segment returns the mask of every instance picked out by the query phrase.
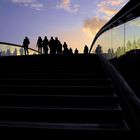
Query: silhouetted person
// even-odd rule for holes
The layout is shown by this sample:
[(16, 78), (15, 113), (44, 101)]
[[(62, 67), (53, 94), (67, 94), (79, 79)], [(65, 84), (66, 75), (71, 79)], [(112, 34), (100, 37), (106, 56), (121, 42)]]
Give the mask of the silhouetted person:
[(47, 37), (46, 35), (43, 41), (43, 48), (44, 54), (48, 54), (48, 48), (49, 42), (47, 38)]
[(12, 54), (10, 49), (7, 49), (6, 54), (6, 56), (11, 56)]
[(16, 47), (13, 53), (14, 56), (17, 56), (17, 50)]
[(52, 36), (49, 42), (50, 54), (56, 54), (56, 50), (55, 41), (53, 37)]
[(69, 50), (69, 53), (70, 55), (73, 54), (73, 51), (71, 47)]
[(55, 43), (56, 53), (58, 54), (62, 54), (62, 45), (60, 41), (59, 41), (57, 37), (55, 39)]
[(37, 45), (36, 45), (38, 48), (38, 52), (42, 53), (42, 47), (43, 47), (42, 43), (42, 39), (39, 35), (37, 42)]
[(2, 51), (1, 56), (6, 56), (6, 52), (4, 51)]
[(102, 49), (101, 45), (98, 45), (95, 50), (96, 53), (102, 53)]
[(62, 43), (60, 42), (58, 50), (58, 54), (62, 54)]
[(76, 48), (74, 53), (77, 55), (79, 52), (77, 48)]
[(23, 44), (25, 55), (28, 55), (29, 54), (28, 49), (30, 42), (28, 38), (29, 37), (25, 37), (24, 42), (23, 40)]
[(64, 51), (63, 49), (63, 54), (69, 54), (69, 50), (67, 45), (65, 41), (63, 45)]
[(88, 46), (86, 45), (85, 44), (84, 50), (84, 54), (88, 54), (89, 52)]

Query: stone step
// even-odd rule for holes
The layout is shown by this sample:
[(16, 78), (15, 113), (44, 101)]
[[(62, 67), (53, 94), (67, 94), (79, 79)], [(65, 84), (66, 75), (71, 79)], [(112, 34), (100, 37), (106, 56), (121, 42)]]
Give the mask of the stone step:
[(34, 85), (53, 86), (108, 86), (112, 84), (111, 80), (109, 79), (44, 79), (46, 78), (42, 79), (34, 79), (36, 78), (32, 79), (25, 79), (24, 76), (22, 80), (22, 78), (20, 79), (16, 79), (12, 78), (10, 79), (6, 78), (0, 79), (0, 85), (32, 85), (36, 86)]
[(115, 94), (105, 95), (89, 95), (91, 96), (85, 95), (84, 96), (78, 95), (38, 95), (33, 95), (27, 94), (23, 95), (17, 94), (0, 94), (0, 105), (3, 106), (3, 105), (6, 106), (6, 105), (11, 106), (30, 106), (55, 107), (85, 107), (92, 108), (96, 107), (106, 109), (112, 108), (112, 107), (116, 108), (118, 105), (118, 100), (116, 95)]
[(106, 109), (104, 108), (71, 108), (53, 107), (42, 107), (24, 106), (0, 106), (0, 110), (1, 114), (0, 116), (0, 120), (6, 121), (10, 120), (11, 121), (16, 121), (41, 122), (53, 122), (60, 123), (65, 122), (74, 123), (78, 122), (79, 123), (84, 123), (101, 122), (110, 121), (121, 120), (123, 117), (122, 111), (120, 107), (119, 106), (116, 108), (114, 107)]
[(102, 94), (100, 95), (105, 94), (110, 94), (114, 93), (114, 86), (38, 86), (40, 85), (36, 86), (19, 85), (0, 85), (1, 94), (28, 94), (26, 95), (31, 94), (40, 95), (44, 94), (42, 95), (95, 95)]
[[(125, 120), (119, 120), (121, 121), (107, 122), (107, 121), (103, 123), (98, 122), (92, 123), (49, 123), (31, 122), (13, 121), (0, 121), (0, 128), (4, 128), (3, 129), (6, 127), (8, 131), (8, 128), (12, 130), (17, 128), (18, 130), (20, 129), (24, 130), (24, 129), (28, 130), (33, 129), (35, 130), (36, 128), (38, 133), (39, 132), (45, 130), (45, 135), (48, 131), (50, 135), (50, 131), (53, 130), (53, 133), (56, 134), (61, 134), (61, 136), (67, 133), (68, 134), (69, 134), (73, 131), (72, 135), (75, 131), (75, 133), (79, 133), (79, 130), (81, 133), (79, 134), (89, 134), (89, 133), (93, 135), (98, 134), (98, 130), (100, 132), (102, 132), (102, 134), (106, 134), (106, 137), (108, 134), (111, 135), (115, 132), (113, 130), (117, 131), (119, 132), (114, 134), (120, 134), (121, 130), (124, 134), (126, 132), (124, 131), (129, 131), (130, 129)], [(55, 129), (55, 133), (54, 131)], [(101, 136), (101, 133), (100, 134)]]
[(34, 73), (35, 72), (29, 73), (21, 73), (15, 72), (17, 73), (3, 73), (0, 77), (2, 79), (18, 79), (22, 78), (29, 79), (108, 79), (108, 75), (103, 73), (79, 73), (81, 72), (77, 73), (53, 73), (55, 72), (49, 73), (45, 73), (47, 72), (43, 73), (44, 72), (37, 73), (36, 72)]

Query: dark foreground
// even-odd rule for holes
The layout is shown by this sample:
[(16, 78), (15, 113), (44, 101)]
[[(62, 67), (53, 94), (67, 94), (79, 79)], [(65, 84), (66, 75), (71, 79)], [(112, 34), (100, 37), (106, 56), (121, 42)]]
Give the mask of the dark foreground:
[(71, 56), (30, 56), (8, 57), (0, 58), (0, 63), (1, 67), (0, 72), (0, 126), (1, 132), (23, 133), (26, 135), (27, 133), (36, 135), (37, 134), (42, 134), (46, 136), (52, 136), (73, 137), (75, 134), (79, 137), (95, 137), (99, 138), (104, 136), (114, 138), (116, 137), (129, 136), (135, 132), (133, 121), (130, 123), (131, 117), (124, 104), (118, 93), (117, 88), (113, 83), (108, 73), (99, 60), (97, 55), (90, 55), (86, 56), (82, 55), (75, 55)]

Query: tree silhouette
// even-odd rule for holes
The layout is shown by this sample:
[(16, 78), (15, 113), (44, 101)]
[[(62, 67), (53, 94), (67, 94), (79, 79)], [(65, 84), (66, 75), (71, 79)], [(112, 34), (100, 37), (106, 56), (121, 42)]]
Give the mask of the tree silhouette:
[(140, 49), (140, 37), (137, 41), (137, 48)]
[(137, 49), (137, 44), (135, 38), (132, 44), (132, 49)]

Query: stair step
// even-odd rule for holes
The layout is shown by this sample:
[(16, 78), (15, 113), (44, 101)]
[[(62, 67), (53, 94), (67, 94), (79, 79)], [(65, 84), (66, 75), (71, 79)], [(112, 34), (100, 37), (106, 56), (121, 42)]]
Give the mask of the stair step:
[(44, 129), (57, 130), (62, 130), (63, 133), (66, 130), (70, 131), (73, 130), (85, 130), (81, 132), (83, 133), (87, 130), (88, 131), (92, 131), (92, 133), (96, 131), (105, 131), (105, 132), (109, 130), (112, 132), (114, 131), (112, 130), (124, 131), (128, 131), (129, 129), (128, 125), (127, 124), (124, 120), (122, 120), (117, 122), (113, 122), (109, 123), (111, 122), (99, 123), (89, 123), (91, 124), (87, 123), (46, 123), (42, 122), (44, 123), (36, 122), (25, 122), (9, 121), (0, 121), (0, 128), (5, 127), (11, 128), (15, 128), (22, 129), (20, 128), (32, 129), (30, 128), (37, 129), (42, 129), (40, 130)]
[(69, 93), (72, 95), (92, 95), (103, 94), (108, 93), (109, 94), (114, 92), (114, 87), (112, 86), (30, 86), (24, 85), (26, 86), (22, 85), (24, 86), (18, 85), (19, 86), (13, 85), (15, 86), (11, 85), (0, 85), (1, 93), (4, 94), (13, 94), (18, 93), (19, 95), (22, 94), (26, 94), (33, 93), (38, 95), (39, 94), (48, 95), (46, 94), (51, 95), (49, 94), (54, 95), (69, 95)]
[(16, 79), (17, 77), (17, 79), (24, 78), (28, 79), (30, 77), (32, 79), (41, 79), (45, 78), (49, 79), (53, 78), (51, 79), (71, 79), (69, 78), (74, 79), (106, 79), (109, 77), (106, 74), (102, 73), (79, 73), (81, 72), (77, 73), (68, 73), (70, 74), (66, 73), (42, 73), (44, 72), (37, 73), (31, 72), (33, 73), (21, 73), (15, 72), (17, 73), (3, 73), (0, 77), (3, 78), (10, 78), (8, 79), (12, 78)]
[(68, 62), (70, 63), (66, 62), (50, 62), (46, 61), (45, 63), (37, 62), (38, 61), (34, 62), (18, 62), (16, 63), (15, 61), (11, 61), (7, 62), (5, 60), (5, 63), (1, 62), (1, 63), (3, 66), (9, 68), (7, 67), (11, 68), (9, 67), (13, 68), (12, 67), (14, 68), (19, 67), (24, 69), (25, 67), (29, 68), (33, 67), (40, 68), (55, 68), (57, 67), (59, 68), (63, 67), (61, 68), (65, 67), (67, 69), (77, 68), (77, 69), (81, 68), (96, 69), (96, 68), (98, 69), (102, 69), (102, 65), (98, 62), (94, 63), (82, 62)]
[(51, 107), (47, 108), (43, 107), (28, 107), (22, 106), (24, 107), (18, 106), (20, 107), (14, 106), (0, 106), (0, 110), (1, 114), (0, 116), (0, 120), (22, 121), (43, 122), (80, 122), (85, 122), (89, 123), (96, 122), (96, 121), (101, 122), (115, 120), (119, 120), (123, 118), (123, 114), (122, 113), (121, 108), (112, 108), (108, 109), (98, 108), (55, 108)]
[(76, 69), (75, 70), (72, 66), (70, 67), (64, 66), (66, 67), (62, 66), (64, 67), (55, 66), (49, 67), (45, 66), (41, 66), (39, 67), (35, 66), (27, 67), (27, 68), (23, 66), (24, 67), (18, 66), (14, 67), (2, 67), (0, 70), (1, 72), (8, 73), (12, 73), (21, 72), (19, 73), (28, 72), (34, 72), (39, 73), (41, 71), (45, 73), (45, 72), (48, 73), (52, 72), (59, 73), (76, 73), (80, 72), (87, 73), (85, 72), (94, 73), (106, 73), (105, 70), (100, 68), (101, 69), (90, 67), (84, 67), (81, 69), (80, 67)]
[(49, 86), (53, 85), (54, 86), (67, 86), (71, 85), (69, 86), (75, 86), (73, 85), (78, 86), (78, 85), (81, 86), (92, 86), (96, 85), (94, 86), (101, 85), (99, 86), (104, 85), (104, 86), (107, 85), (111, 85), (112, 81), (111, 83), (111, 80), (107, 79), (0, 79), (0, 85), (35, 85), (33, 86), (37, 85), (41, 85), (45, 86), (45, 85)]
[(12, 94), (14, 93), (6, 94), (0, 94), (0, 97), (9, 97), (7, 96), (14, 97), (28, 97), (26, 98), (31, 97), (54, 97), (58, 98), (56, 97), (60, 98), (58, 97), (70, 98), (68, 97), (73, 98), (95, 98), (93, 97), (97, 98), (101, 98), (99, 97), (104, 98), (112, 98), (110, 97), (114, 98), (118, 98), (117, 97), (116, 93), (112, 92), (113, 93), (106, 93), (104, 92), (100, 94), (96, 93), (98, 94), (89, 95), (85, 95), (75, 94), (75, 95), (68, 93), (70, 94), (55, 94), (57, 95), (53, 94), (39, 94), (41, 93), (37, 94), (32, 93), (24, 94), (18, 94), (20, 93)]
[(71, 66), (74, 67), (72, 66), (77, 67), (82, 67), (86, 66), (84, 67), (88, 66), (94, 68), (99, 67), (97, 68), (101, 68), (102, 66), (102, 64), (98, 61), (100, 60), (93, 61), (77, 60), (73, 60), (73, 62), (71, 58), (69, 61), (65, 60), (56, 60), (58, 59), (52, 60), (45, 60), (47, 61), (42, 60), (42, 61), (38, 59), (36, 60), (32, 60), (32, 61), (28, 59), (27, 61), (26, 59), (20, 60), (13, 59), (11, 58), (12, 59), (7, 59), (6, 61), (6, 59), (2, 61), (2, 57), (0, 61), (2, 65), (9, 67), (14, 67), (21, 66), (19, 67), (30, 66), (28, 67), (34, 66), (32, 67), (37, 66), (46, 66), (51, 67), (55, 66), (60, 67), (68, 67), (70, 68)]
[(118, 101), (117, 96), (116, 96), (112, 94), (112, 96), (69, 96), (63, 95), (61, 96), (57, 95), (53, 96), (49, 95), (41, 96), (37, 95), (39, 96), (21, 95), (6, 95), (2, 94), (1, 96), (0, 94), (0, 105), (10, 105), (8, 106), (17, 105), (34, 106), (44, 106), (50, 107), (48, 106), (57, 107), (59, 106), (64, 107), (86, 107), (90, 108), (95, 107), (101, 107), (105, 109), (112, 108), (112, 107), (116, 108), (117, 106)]
[(91, 55), (87, 56), (79, 55), (80, 56), (73, 55), (69, 56), (61, 55), (41, 55), (39, 56), (31, 56), (9, 57), (4, 57), (0, 58), (0, 63), (2, 67), (0, 70), (1, 74), (0, 79), (0, 129), (13, 129), (17, 132), (19, 129), (23, 130), (32, 129), (48, 131), (52, 133), (56, 132), (65, 133), (69, 133), (73, 132), (83, 134), (83, 132), (92, 134), (98, 132), (99, 135), (104, 134), (111, 134), (116, 132), (121, 133), (131, 131), (127, 123), (123, 109), (120, 104), (118, 96), (115, 92), (115, 88), (110, 79), (108, 74), (105, 70), (98, 57), (98, 55)]

